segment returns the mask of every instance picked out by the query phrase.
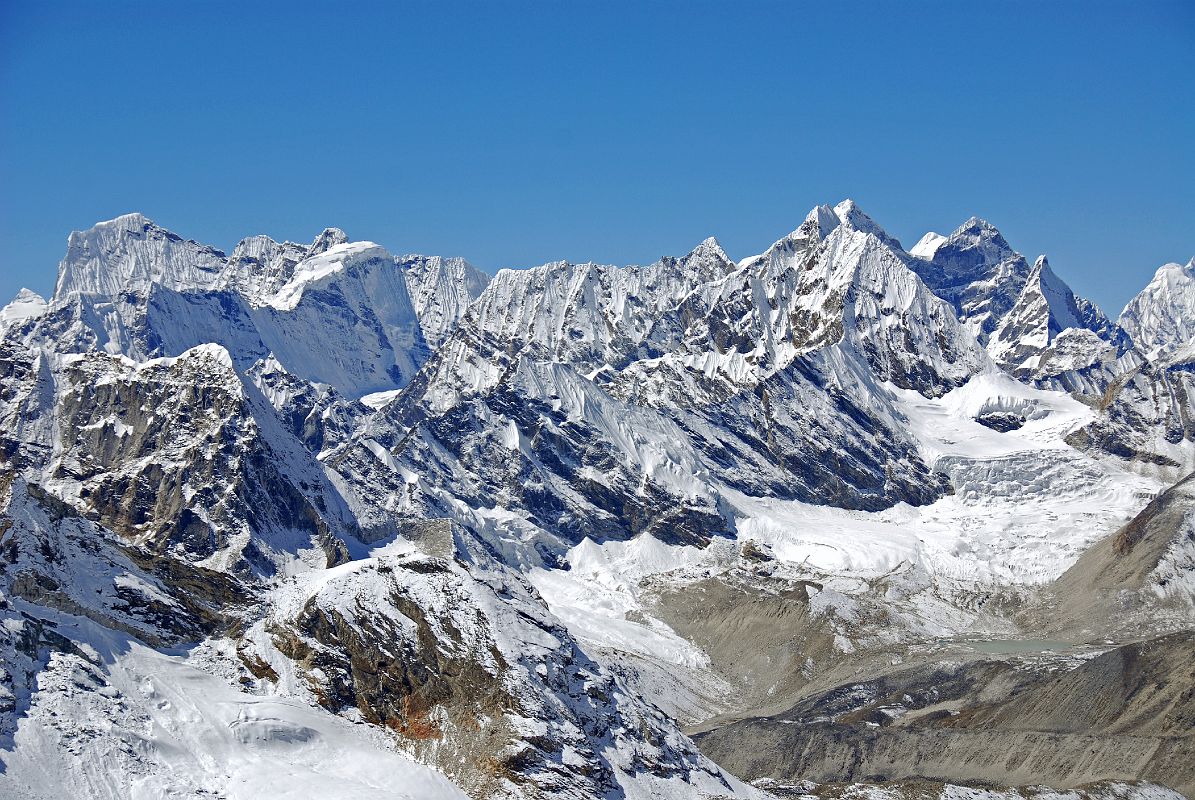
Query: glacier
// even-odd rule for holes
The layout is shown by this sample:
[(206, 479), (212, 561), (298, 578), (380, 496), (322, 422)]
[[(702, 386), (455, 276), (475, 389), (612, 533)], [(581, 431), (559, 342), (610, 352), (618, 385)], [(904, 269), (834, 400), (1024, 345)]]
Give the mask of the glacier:
[[(487, 275), (462, 258), (402, 254), (328, 227), (308, 245), (251, 235), (227, 254), (129, 214), (70, 235), (51, 298), (24, 290), (0, 312), (0, 788), (2, 796), (761, 798), (839, 789), (906, 797), (913, 779), (932, 778), (935, 797), (983, 796), (1000, 774), (1085, 797), (1167, 798), (1195, 790), (1194, 741), (1160, 710), (1074, 729), (1021, 712), (1052, 745), (1036, 774), (1009, 765), (1029, 747), (1017, 725), (984, 705), (1005, 690), (1061, 698), (1056, 681), (1092, 680), (1152, 641), (1153, 668), (1174, 681), (1195, 615), (1188, 475), (1195, 470), (1194, 263), (1165, 265), (1114, 321), (1071, 289), (1043, 256), (1030, 263), (989, 222), (973, 217), (947, 236), (929, 232), (909, 251), (850, 200), (814, 207), (789, 235), (737, 262), (712, 238), (644, 267), (559, 262)], [(1080, 743), (1138, 755), (1062, 769)], [(984, 653), (983, 641), (1052, 641), (1044, 655)], [(992, 719), (990, 732), (965, 728), (969, 719)]]

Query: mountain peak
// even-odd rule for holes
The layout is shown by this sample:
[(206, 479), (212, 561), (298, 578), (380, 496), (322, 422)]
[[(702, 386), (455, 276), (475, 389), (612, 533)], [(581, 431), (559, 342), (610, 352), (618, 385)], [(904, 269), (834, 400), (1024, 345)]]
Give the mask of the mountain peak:
[(142, 291), (155, 282), (174, 289), (205, 287), (217, 279), (226, 255), (216, 248), (188, 240), (156, 224), (140, 213), (134, 212), (101, 222), (84, 231), (71, 232), (67, 252), (60, 266), (55, 298), (71, 293), (111, 295), (124, 291)]
[[(1130, 345), (1123, 332), (1113, 324), (1095, 304), (1074, 294), (1070, 287), (1051, 268), (1046, 255), (1040, 255), (1035, 261), (1015, 305), (1003, 318), (987, 343), (988, 351), (998, 363), (1011, 370), (1020, 370), (1032, 374), (1051, 362), (1041, 360), (1068, 330), (1068, 352), (1061, 354), (1064, 359), (1085, 358), (1084, 366), (1089, 365), (1111, 345), (1119, 354)], [(1076, 350), (1075, 345), (1079, 342), (1085, 343)]]
[(1051, 269), (1046, 255), (1040, 255), (1035, 261), (1028, 280), (1026, 291), (1039, 291), (1049, 305), (1050, 310), (1060, 321), (1061, 328), (1083, 326), (1071, 310), (1075, 304), (1075, 298), (1072, 289)]
[(720, 243), (715, 237), (712, 236), (705, 239), (692, 249), (688, 255), (689, 258), (710, 258), (729, 263), (733, 263), (722, 247)]
[(808, 212), (800, 226), (786, 236), (777, 241), (764, 253), (743, 259), (738, 266), (748, 266), (766, 258), (769, 254), (781, 251), (803, 250), (809, 247), (810, 243), (826, 239), (841, 223), (834, 209), (827, 205), (818, 205)]
[(1168, 281), (1180, 281), (1195, 280), (1195, 257), (1185, 265), (1175, 262), (1166, 263), (1159, 267), (1155, 272), (1153, 282)]
[(845, 221), (849, 217), (854, 214), (863, 214), (856, 202), (849, 198), (847, 198), (838, 203), (834, 208), (835, 214)]
[(1017, 302), (1031, 272), (1028, 262), (1012, 248), (996, 228), (984, 219), (973, 215), (947, 236), (929, 232), (908, 252), (916, 259), (909, 265), (935, 293), (952, 304), (957, 314), (983, 343)]
[(998, 228), (986, 220), (977, 216), (972, 216), (947, 237), (951, 243), (969, 243), (1001, 252), (1012, 254), (1013, 250)]
[(271, 259), (279, 244), (268, 235), (259, 234), (242, 239), (234, 248), (230, 260), (235, 263), (250, 262), (263, 264)]
[(140, 235), (151, 229), (162, 229), (140, 212), (131, 212), (111, 219), (94, 223), (91, 227), (84, 230), (72, 231), (68, 238), (68, 248), (87, 242), (96, 242), (102, 240), (115, 240), (128, 235)]
[(27, 288), (22, 288), (13, 300), (0, 310), (0, 331), (9, 327), (41, 314), (47, 308), (47, 302), (43, 297)]
[(840, 224), (840, 220), (831, 206), (827, 205), (818, 205), (808, 213), (800, 226), (789, 238), (807, 238), (815, 234), (820, 240), (826, 238)]
[(833, 212), (842, 223), (847, 224), (859, 230), (867, 231), (873, 228), (878, 228), (877, 224), (860, 209), (856, 202), (849, 198), (843, 200), (834, 207)]
[(833, 212), (843, 225), (853, 230), (873, 235), (890, 246), (902, 249), (899, 242), (866, 214), (862, 210), (854, 200), (847, 198), (834, 207)]
[(156, 225), (141, 212), (130, 212), (118, 216), (112, 219), (95, 223), (92, 227), (92, 230), (102, 228), (111, 228), (131, 230), (137, 229), (141, 229), (148, 225)]
[(984, 218), (973, 215), (963, 224), (962, 228), (983, 230), (990, 231), (997, 231), (998, 229)]
[(22, 287), (18, 292), (14, 299), (15, 301), (24, 302), (40, 302), (44, 304), (45, 300), (41, 295), (26, 287)]
[(315, 256), (327, 252), (330, 248), (347, 243), (349, 239), (347, 235), (343, 230), (333, 227), (329, 227), (324, 229), (313, 241), (307, 252), (307, 257)]
[(1150, 283), (1127, 304), (1118, 322), (1128, 333), (1138, 347), (1152, 358), (1168, 355), (1188, 344), (1195, 335), (1195, 258), (1186, 265), (1168, 263), (1159, 267)]
[(480, 296), (490, 281), (490, 277), (462, 258), (409, 254), (395, 260), (401, 270), (425, 340), (432, 348), (438, 348), (461, 320), (470, 304)]
[(947, 237), (932, 231), (928, 232), (908, 251), (910, 255), (927, 260), (932, 260), (934, 254), (941, 245), (947, 241)]
[[(310, 255), (296, 266), (290, 280), (278, 289), (274, 296), (266, 302), (275, 309), (287, 311), (295, 310), (305, 291), (311, 285), (324, 282), (355, 265), (370, 262), (387, 263), (394, 267), (394, 258), (381, 246), (372, 242), (345, 242), (334, 244), (314, 255)], [(328, 229), (312, 244), (313, 249), (330, 231), (344, 235), (339, 229)]]

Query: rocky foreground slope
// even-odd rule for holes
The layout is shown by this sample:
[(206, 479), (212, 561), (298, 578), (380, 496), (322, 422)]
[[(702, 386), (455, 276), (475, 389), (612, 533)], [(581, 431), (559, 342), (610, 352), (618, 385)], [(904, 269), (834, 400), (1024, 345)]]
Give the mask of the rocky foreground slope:
[[(734, 262), (713, 239), (643, 268), (560, 262), (487, 276), (460, 259), (401, 255), (328, 228), (308, 246), (254, 235), (228, 253), (179, 237), (134, 213), (71, 235), (53, 298), (22, 292), (0, 315), (0, 795), (20, 797), (762, 797), (768, 793), (850, 793), (850, 783), (899, 781), (871, 792), (951, 794), (950, 783), (1079, 787), (1094, 798), (1191, 792), (1188, 645), (1195, 613), (1187, 481), (1163, 492), (1195, 469), (1190, 330), (1184, 321), (1195, 287), (1193, 269), (1167, 265), (1115, 323), (1068, 288), (1042, 257), (1031, 267), (990, 224), (978, 219), (907, 250), (850, 201), (819, 208), (760, 255)], [(1083, 715), (1080, 698), (1093, 696), (1113, 714)], [(1050, 655), (1026, 654), (1024, 640), (1046, 639)]]

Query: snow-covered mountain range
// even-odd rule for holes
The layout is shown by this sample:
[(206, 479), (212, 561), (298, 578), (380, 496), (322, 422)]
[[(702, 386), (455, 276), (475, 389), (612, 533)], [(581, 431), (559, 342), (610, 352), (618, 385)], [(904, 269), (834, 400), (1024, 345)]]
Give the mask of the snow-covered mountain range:
[[(901, 663), (919, 677), (973, 639), (1053, 638), (1077, 646), (1168, 633), (1195, 625), (1188, 489), (1174, 490), (1166, 512), (1185, 521), (1171, 540), (1156, 522), (1121, 584), (1107, 584), (1121, 551), (1107, 543), (1155, 497), (1195, 469), (1195, 263), (1164, 265), (1115, 322), (1068, 287), (1043, 256), (1030, 265), (989, 222), (972, 218), (947, 237), (930, 233), (908, 251), (851, 201), (820, 207), (759, 255), (734, 262), (713, 239), (644, 267), (556, 262), (488, 276), (460, 258), (392, 254), (329, 227), (308, 246), (252, 235), (226, 254), (130, 214), (71, 235), (52, 298), (22, 291), (0, 315), (0, 795), (19, 797), (763, 797), (802, 776), (725, 744), (744, 734), (779, 749), (804, 718), (719, 731), (729, 721), (793, 710), (860, 674), (877, 675)], [(1140, 779), (1190, 792), (1195, 769), (1173, 769), (1195, 740), (1165, 733), (1176, 757), (1067, 772), (1047, 757), (1033, 783), (1111, 796), (1167, 790), (1090, 782)], [(890, 760), (872, 776), (989, 782), (1001, 768), (964, 754), (950, 763)], [(1119, 596), (1127, 623), (1116, 630), (1074, 612), (1086, 596)], [(841, 756), (806, 754), (799, 767), (832, 784), (869, 779), (831, 767)], [(1114, 750), (1134, 728), (1085, 731)], [(891, 718), (941, 720), (910, 699)], [(707, 752), (733, 760), (737, 777), (703, 753), (686, 732), (700, 731)], [(1024, 670), (1074, 669), (1094, 650)], [(856, 735), (835, 715), (834, 736)]]

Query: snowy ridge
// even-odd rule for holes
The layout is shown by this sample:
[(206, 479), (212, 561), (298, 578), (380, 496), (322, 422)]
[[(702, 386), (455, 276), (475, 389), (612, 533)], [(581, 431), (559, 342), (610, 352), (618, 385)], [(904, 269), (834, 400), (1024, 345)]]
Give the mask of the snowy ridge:
[[(983, 367), (987, 360), (956, 321), (948, 306), (932, 294), (908, 267), (903, 251), (849, 200), (834, 208), (816, 207), (798, 229), (760, 255), (744, 260), (724, 278), (704, 285), (687, 296), (676, 314), (659, 322), (648, 341), (671, 344), (671, 352), (632, 364), (623, 377), (614, 379), (613, 391), (645, 403), (688, 405), (701, 398), (718, 399), (755, 385), (810, 353), (839, 344), (855, 352), (880, 379), (934, 393), (956, 384)], [(698, 373), (707, 388), (666, 391), (668, 380), (659, 377), (663, 371), (678, 375)]]
[(146, 291), (152, 284), (178, 291), (209, 288), (217, 284), (222, 274), (225, 257), (222, 251), (180, 237), (158, 226), (139, 213), (132, 213), (96, 225), (87, 231), (71, 233), (67, 253), (61, 264), (54, 294), (56, 301), (75, 293), (112, 297), (123, 291)]
[(22, 288), (14, 299), (0, 310), (0, 335), (10, 327), (20, 325), (43, 314), (48, 306), (47, 301), (39, 295), (26, 288)]
[(309, 287), (316, 288), (323, 284), (331, 283), (338, 276), (358, 264), (368, 264), (372, 262), (384, 262), (392, 260), (383, 248), (371, 242), (337, 243), (315, 254), (310, 255), (298, 264), (290, 278), (273, 295), (263, 299), (269, 306), (282, 311), (293, 311), (301, 301), (304, 291)]
[(224, 344), (242, 368), (269, 356), (303, 380), (332, 385), (352, 396), (404, 386), (427, 358), (428, 349), (400, 267), (384, 249), (371, 243), (349, 243), (343, 231), (328, 228), (308, 247), (257, 236), (242, 240), (229, 258), (213, 248), (182, 239), (135, 213), (72, 235), (55, 294), (45, 309), (25, 303), (22, 320), (34, 326), (24, 334), (25, 341), (76, 350), (101, 349), (139, 360), (177, 354), (206, 341)]
[[(1101, 343), (1126, 350), (1128, 342), (1124, 335), (1090, 302), (1076, 296), (1052, 271), (1044, 255), (1036, 261), (1014, 306), (1002, 320), (988, 342), (988, 350), (996, 360), (1011, 371), (1022, 370), (1031, 372), (1041, 366), (1043, 354), (1066, 331), (1089, 332), (1095, 336), (1085, 337), (1093, 343), (1087, 349), (1092, 357), (1099, 355)], [(1087, 367), (1090, 362), (1077, 367)]]
[(938, 240), (937, 234), (927, 234), (910, 254), (919, 258), (910, 265), (935, 293), (952, 304), (958, 316), (981, 342), (985, 343), (999, 322), (1015, 303), (1030, 272), (1030, 267), (1024, 258), (1012, 248), (997, 229), (985, 220), (973, 217), (947, 237)]
[(464, 315), (468, 307), (483, 292), (491, 278), (463, 259), (432, 256), (408, 255), (397, 259), (404, 276), (425, 339), (431, 348), (438, 348)]
[[(787, 702), (797, 689), (919, 654), (960, 636), (1014, 635), (1036, 597), (1195, 463), (1191, 313), (1195, 264), (1165, 266), (1121, 318), (1139, 347), (1039, 259), (1031, 268), (991, 224), (974, 217), (947, 237), (929, 233), (910, 252), (851, 201), (814, 207), (794, 231), (736, 264), (713, 238), (645, 267), (559, 262), (487, 276), (462, 259), (392, 254), (328, 227), (309, 246), (251, 235), (229, 254), (179, 237), (134, 213), (71, 236), (52, 299), (24, 292), (0, 314), (0, 793), (162, 797), (211, 791), (230, 798), (268, 791), (371, 797), (763, 798), (702, 755), (680, 726)], [(1190, 613), (1189, 518), (1145, 587)]]
[(631, 356), (650, 331), (652, 323), (697, 287), (724, 274), (734, 266), (715, 240), (708, 239), (682, 259), (667, 258), (647, 267), (617, 267), (559, 262), (527, 270), (501, 270), (471, 309), (471, 321), (482, 334), (531, 350), (532, 354), (572, 363), (588, 371), (607, 364), (619, 365)]
[(255, 305), (262, 305), (260, 298), (268, 297), (276, 293), (281, 286), (291, 279), (296, 265), (306, 257), (310, 247), (291, 242), (279, 243), (264, 235), (256, 235), (244, 239), (233, 249), (220, 284), (247, 298), (252, 298)]
[(1118, 321), (1134, 342), (1151, 359), (1164, 358), (1188, 345), (1195, 337), (1195, 257), (1184, 266), (1173, 262), (1159, 268), (1147, 286), (1127, 304)]

